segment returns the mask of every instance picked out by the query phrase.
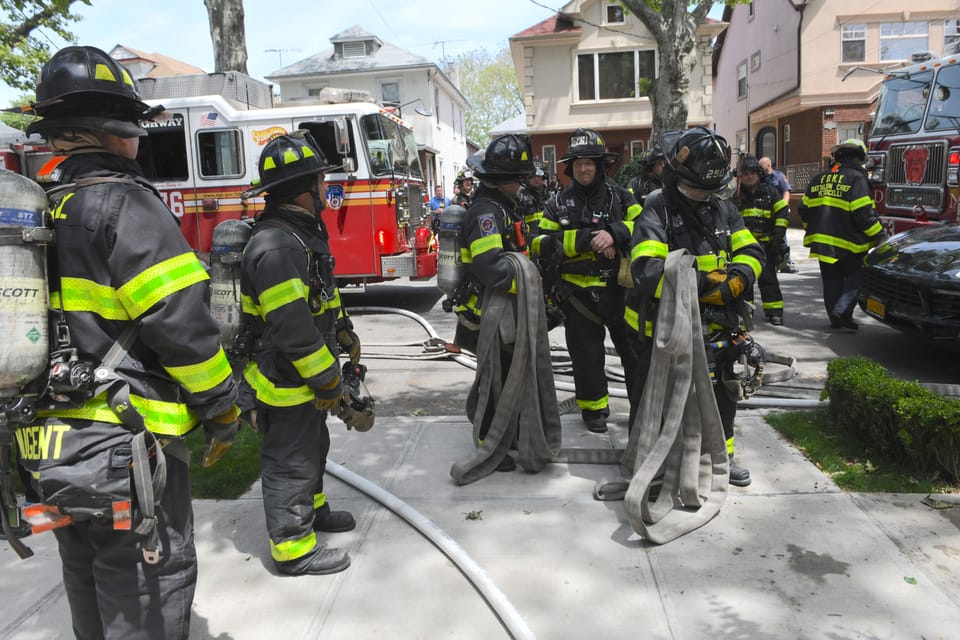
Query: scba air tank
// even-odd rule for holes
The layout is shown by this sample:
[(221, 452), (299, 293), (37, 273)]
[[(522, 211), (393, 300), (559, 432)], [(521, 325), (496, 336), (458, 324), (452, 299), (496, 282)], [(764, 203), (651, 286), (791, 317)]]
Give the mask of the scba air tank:
[(48, 296), (46, 274), (46, 245), (53, 240), (53, 231), (46, 226), (48, 205), (46, 193), (37, 183), (21, 175), (5, 170), (0, 170), (0, 346), (0, 400), (18, 395), (22, 387), (42, 374), (49, 364), (48, 323)]
[(461, 230), (466, 213), (466, 209), (459, 205), (452, 205), (444, 209), (440, 217), (438, 228), (438, 254), (437, 283), (439, 288), (448, 296), (452, 296), (464, 278), (465, 270), (460, 252), (461, 248)]
[(227, 220), (218, 224), (213, 231), (210, 258), (211, 265), (210, 274), (211, 301), (210, 306), (212, 314), (220, 326), (221, 336), (221, 343), (229, 352), (233, 347), (234, 341), (239, 331), (241, 314), (240, 275), (240, 262), (243, 250), (250, 238), (253, 231), (249, 223), (239, 220)]

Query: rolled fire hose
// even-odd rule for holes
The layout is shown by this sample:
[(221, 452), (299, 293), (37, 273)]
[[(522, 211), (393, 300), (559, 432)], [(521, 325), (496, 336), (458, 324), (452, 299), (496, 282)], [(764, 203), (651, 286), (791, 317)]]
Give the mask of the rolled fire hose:
[(446, 556), (452, 561), (480, 594), (514, 640), (534, 640), (536, 636), (510, 602), (478, 564), (449, 536), (430, 520), (399, 498), (357, 474), (332, 461), (328, 460), (326, 464), (326, 471), (385, 506), (420, 532)]

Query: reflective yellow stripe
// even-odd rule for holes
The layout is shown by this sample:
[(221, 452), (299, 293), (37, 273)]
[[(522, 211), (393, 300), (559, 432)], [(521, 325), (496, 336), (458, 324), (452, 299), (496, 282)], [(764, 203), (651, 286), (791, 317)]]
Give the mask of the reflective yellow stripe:
[(311, 531), (308, 535), (300, 539), (290, 540), (275, 544), (271, 538), (270, 543), (271, 554), (274, 560), (278, 562), (291, 561), (302, 557), (316, 548), (317, 544), (316, 533)]
[(268, 405), (278, 407), (289, 407), (311, 402), (315, 399), (315, 393), (305, 385), (294, 387), (278, 387), (262, 374), (255, 362), (249, 362), (244, 369), (244, 377), (254, 390), (258, 400)]
[(293, 365), (304, 379), (310, 378), (335, 365), (336, 359), (330, 351), (328, 347), (324, 344), (321, 348), (310, 354), (299, 359), (292, 361)]
[(553, 231), (557, 231), (561, 230), (561, 226), (555, 221), (549, 218), (545, 217), (541, 219), (539, 228), (542, 230)]
[(846, 211), (853, 211), (867, 206), (874, 207), (874, 202), (870, 196), (864, 196), (853, 201), (849, 202), (843, 199), (829, 196), (810, 198), (804, 195), (802, 202), (805, 207), (812, 208), (826, 206)]
[[(198, 417), (183, 404), (149, 399), (131, 393), (130, 400), (132, 405), (143, 418), (146, 427), (153, 433), (171, 437), (186, 436), (199, 422)], [(57, 417), (63, 419), (75, 419), (92, 420), (114, 424), (122, 424), (122, 420), (111, 410), (104, 396), (100, 395), (88, 401), (81, 407), (74, 409), (54, 409), (37, 411), (39, 417)]]
[(858, 244), (833, 236), (825, 234), (808, 234), (804, 240), (804, 245), (807, 246), (814, 243), (818, 243), (835, 247), (849, 251), (853, 253), (864, 253), (870, 248), (871, 243)]
[(580, 410), (602, 410), (608, 406), (608, 395), (606, 395), (596, 400), (583, 400), (577, 399), (577, 405)]
[(571, 257), (577, 255), (576, 244), (576, 230), (568, 230), (563, 232), (563, 249), (566, 256)]
[(730, 438), (726, 440), (726, 447), (728, 456), (733, 455), (734, 451), (734, 437), (730, 437)]
[(163, 367), (167, 372), (182, 386), (192, 393), (201, 393), (217, 386), (229, 377), (233, 372), (222, 348), (219, 348), (217, 354), (205, 361), (200, 363), (175, 367)]
[(54, 308), (60, 308), (62, 303), (63, 311), (76, 312), (90, 312), (109, 320), (129, 320), (131, 317), (121, 301), (116, 290), (111, 287), (80, 278), (62, 277), (60, 281), (62, 292), (51, 292), (50, 305)]
[(735, 253), (752, 244), (756, 244), (756, 241), (751, 232), (747, 229), (742, 229), (735, 232), (731, 235), (731, 250)]
[(757, 259), (748, 255), (738, 255), (733, 258), (732, 263), (735, 264), (744, 264), (751, 268), (754, 273), (754, 277), (757, 278), (762, 270), (762, 263)]
[(696, 256), (697, 268), (700, 271), (706, 272), (723, 269), (726, 263), (725, 257), (712, 254), (702, 255)]
[(634, 220), (642, 213), (642, 209), (639, 204), (635, 204), (628, 207), (625, 218), (625, 222), (630, 222)]
[(121, 287), (117, 293), (133, 319), (139, 317), (157, 303), (170, 295), (202, 281), (207, 280), (208, 276), (203, 266), (194, 254), (190, 252), (161, 262), (145, 270)]
[[(635, 331), (639, 332), (639, 313), (627, 305), (624, 314), (624, 319), (627, 325)], [(653, 323), (650, 319), (645, 322), (644, 335), (650, 337), (653, 335)]]
[(596, 276), (577, 274), (561, 274), (561, 280), (568, 282), (582, 288), (595, 287), (607, 287), (607, 281)]
[(876, 235), (882, 231), (882, 226), (878, 221), (864, 232), (868, 237), (872, 237)]
[(314, 494), (314, 510), (321, 508), (326, 502), (326, 497), (324, 492), (319, 492), (321, 493)]
[(784, 304), (782, 300), (778, 301), (768, 302), (763, 302), (762, 305), (763, 309), (780, 309), (780, 310), (784, 309)]
[(253, 298), (247, 295), (241, 295), (241, 308), (243, 312), (249, 315), (260, 316), (260, 312)]
[(645, 240), (634, 245), (631, 249), (631, 261), (635, 260), (640, 257), (651, 257), (665, 259), (669, 252), (668, 244), (655, 240)]
[(273, 286), (265, 290), (259, 297), (260, 306), (259, 308), (261, 317), (264, 318), (270, 313), (285, 305), (295, 301), (308, 299), (309, 290), (302, 280), (298, 278), (293, 278)]
[(489, 236), (483, 237), (473, 241), (470, 245), (470, 252), (475, 257), (494, 249), (503, 247), (502, 238), (499, 234), (494, 234)]

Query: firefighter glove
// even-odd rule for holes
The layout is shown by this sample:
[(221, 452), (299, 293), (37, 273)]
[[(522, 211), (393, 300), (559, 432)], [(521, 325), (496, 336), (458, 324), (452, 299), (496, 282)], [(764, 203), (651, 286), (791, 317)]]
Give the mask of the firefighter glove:
[(701, 296), (700, 301), (705, 304), (718, 305), (727, 305), (733, 303), (745, 290), (746, 284), (742, 276), (734, 272), (726, 274), (725, 280), (720, 284), (714, 287)]
[(336, 338), (342, 352), (348, 354), (351, 364), (355, 366), (359, 363), (361, 355), (361, 344), (359, 338), (355, 332), (351, 329), (345, 327), (340, 329), (336, 333)]
[(238, 419), (241, 413), (238, 406), (233, 405), (230, 409), (211, 419), (204, 421), (203, 425), (207, 445), (204, 452), (201, 463), (204, 468), (214, 465), (227, 451), (232, 446), (238, 432)]
[(726, 281), (727, 275), (726, 271), (716, 270), (708, 272), (698, 271), (698, 293), (702, 296), (721, 285)]
[(337, 372), (335, 378), (327, 385), (315, 390), (315, 406), (318, 410), (332, 412), (336, 412), (339, 408), (343, 395), (344, 391), (340, 374)]

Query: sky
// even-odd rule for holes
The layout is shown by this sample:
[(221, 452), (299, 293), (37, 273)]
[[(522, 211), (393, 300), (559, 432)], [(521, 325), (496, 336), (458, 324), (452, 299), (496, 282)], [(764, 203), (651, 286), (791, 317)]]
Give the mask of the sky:
[[(331, 48), (330, 37), (357, 24), (388, 42), (435, 62), (469, 51), (485, 49), (492, 53), (507, 45), (509, 37), (548, 18), (566, 3), (555, 0), (488, 0), (466, 4), (439, 0), (244, 0), (249, 75), (260, 79), (278, 69)], [(197, 66), (209, 72), (215, 70), (206, 9), (203, 0), (167, 0), (151, 3), (126, 0), (92, 0), (92, 6), (75, 5), (75, 10), (83, 19), (71, 26), (79, 44), (96, 46), (107, 51), (120, 44), (149, 53), (160, 53)], [(7, 106), (19, 93), (0, 83), (0, 104)], [(723, 5), (717, 2), (710, 16), (719, 18)], [(51, 46), (56, 49), (69, 44), (52, 37)]]

